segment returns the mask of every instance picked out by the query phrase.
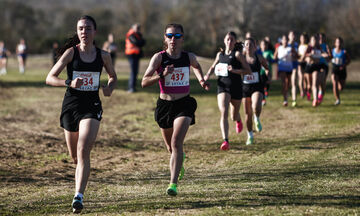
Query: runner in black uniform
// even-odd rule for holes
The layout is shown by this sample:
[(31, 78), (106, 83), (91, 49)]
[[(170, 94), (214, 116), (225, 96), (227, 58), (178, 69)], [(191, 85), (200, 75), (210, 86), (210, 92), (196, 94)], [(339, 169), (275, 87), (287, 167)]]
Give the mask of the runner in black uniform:
[(224, 38), (225, 50), (221, 50), (217, 55), (213, 65), (209, 68), (208, 72), (204, 78), (208, 80), (213, 71), (218, 77), (217, 84), (218, 88), (217, 92), (218, 106), (221, 113), (220, 124), (222, 135), (224, 140), (220, 148), (222, 150), (229, 150), (228, 131), (229, 126), (228, 123), (228, 112), (229, 104), (231, 104), (231, 117), (233, 121), (236, 121), (236, 132), (240, 133), (243, 128), (239, 112), (242, 98), (242, 79), (241, 74), (251, 74), (251, 70), (244, 57), (241, 53), (242, 45), (238, 42), (236, 42), (236, 34), (233, 32), (228, 32)]
[(252, 125), (253, 123), (252, 118), (254, 112), (254, 121), (256, 130), (259, 132), (263, 129), (259, 118), (261, 113), (262, 107), (262, 100), (264, 96), (264, 87), (265, 83), (260, 78), (260, 72), (262, 65), (265, 69), (266, 76), (269, 74), (269, 68), (267, 62), (262, 55), (256, 53), (255, 39), (251, 38), (247, 38), (245, 41), (245, 48), (244, 50), (247, 63), (250, 65), (252, 71), (252, 75), (245, 75), (243, 81), (243, 100), (245, 112), (245, 119), (248, 131), (248, 138), (246, 144), (249, 145), (253, 144), (253, 134)]
[[(117, 78), (111, 60), (110, 54), (94, 46), (94, 38), (96, 31), (96, 22), (91, 16), (82, 16), (77, 23), (77, 34), (73, 36), (63, 48), (59, 50), (60, 60), (53, 66), (46, 79), (46, 84), (54, 86), (68, 86), (65, 94), (63, 102), (60, 120), (61, 125), (64, 129), (66, 142), (71, 156), (77, 165), (75, 175), (76, 187), (75, 195), (72, 205), (74, 213), (80, 213), (83, 207), (83, 196), (90, 172), (90, 153), (92, 146), (96, 139), (97, 134), (102, 116), (102, 111), (101, 102), (99, 98), (100, 76), (103, 66), (104, 66), (108, 74), (108, 84), (102, 87), (104, 96), (110, 96), (116, 85)], [(68, 78), (65, 80), (57, 78), (66, 65)]]

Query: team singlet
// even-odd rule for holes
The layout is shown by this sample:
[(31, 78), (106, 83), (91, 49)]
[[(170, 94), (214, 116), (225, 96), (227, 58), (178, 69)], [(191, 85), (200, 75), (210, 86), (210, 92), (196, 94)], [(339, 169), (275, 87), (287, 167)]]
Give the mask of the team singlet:
[(174, 69), (173, 73), (167, 75), (162, 79), (159, 80), (160, 92), (163, 93), (173, 93), (178, 94), (185, 93), (189, 92), (190, 86), (190, 61), (189, 56), (187, 52), (182, 52), (180, 58), (176, 59), (170, 58), (165, 51), (161, 52), (162, 57), (161, 66), (157, 70), (158, 74), (162, 73), (166, 67), (166, 66), (170, 65), (174, 65)]

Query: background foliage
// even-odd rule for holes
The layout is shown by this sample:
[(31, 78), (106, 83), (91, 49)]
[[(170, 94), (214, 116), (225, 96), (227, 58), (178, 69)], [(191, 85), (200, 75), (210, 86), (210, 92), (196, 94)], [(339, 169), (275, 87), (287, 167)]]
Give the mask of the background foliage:
[(148, 42), (145, 48), (145, 55), (149, 56), (162, 47), (162, 36), (163, 28), (167, 23), (176, 22), (184, 25), (186, 36), (186, 49), (194, 52), (199, 55), (213, 57), (217, 49), (223, 44), (222, 40), (225, 33), (230, 30), (234, 31), (242, 37), (249, 30), (257, 40), (269, 35), (273, 41), (290, 30), (294, 30), (298, 35), (303, 32), (311, 34), (322, 32), (327, 33), (330, 45), (336, 36), (341, 36), (345, 39), (346, 47), (353, 56), (359, 56), (360, 34), (360, 0), (343, 1), (339, 0), (294, 0), (290, 1), (280, 0), (225, 0), (221, 1), (213, 0), (127, 0), (120, 1), (112, 0), (66, 0), (62, 1), (42, 0), (0, 0), (0, 19), (2, 23), (0, 27), (0, 40), (4, 40), (9, 50), (14, 51), (16, 44), (21, 37), (26, 38), (30, 53), (44, 53), (49, 52), (54, 41), (62, 43), (75, 32), (76, 21), (83, 14), (93, 15), (98, 24), (97, 42), (100, 47), (109, 32), (114, 33), (121, 52), (124, 46), (124, 40), (126, 32), (133, 23), (141, 23), (144, 35)]

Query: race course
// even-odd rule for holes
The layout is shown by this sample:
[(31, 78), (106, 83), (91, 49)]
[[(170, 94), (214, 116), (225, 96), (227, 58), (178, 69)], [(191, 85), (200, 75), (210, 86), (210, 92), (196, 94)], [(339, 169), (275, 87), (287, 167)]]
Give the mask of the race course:
[[(183, 146), (187, 156), (184, 179), (179, 182), (177, 197), (169, 197), (165, 192), (169, 182), (168, 153), (162, 139), (159, 128), (154, 120), (154, 110), (159, 91), (158, 86), (143, 89), (139, 88), (137, 93), (129, 94), (126, 90), (129, 67), (126, 59), (118, 59), (116, 69), (118, 76), (118, 87), (110, 98), (105, 98), (100, 91), (104, 113), (97, 139), (91, 155), (91, 173), (85, 195), (83, 214), (96, 215), (300, 215), (358, 215), (360, 211), (360, 61), (353, 61), (348, 68), (347, 85), (341, 95), (341, 105), (335, 106), (329, 76), (325, 99), (319, 107), (313, 108), (308, 100), (299, 98), (297, 107), (283, 107), (279, 81), (274, 79), (270, 91), (270, 96), (261, 116), (263, 131), (255, 134), (255, 145), (245, 146), (247, 134), (245, 130), (239, 135), (235, 133), (235, 123), (230, 121), (230, 150), (223, 152), (219, 148), (222, 141), (219, 125), (220, 116), (216, 99), (216, 78), (212, 78), (210, 92), (204, 91), (193, 76), (191, 82), (191, 94), (197, 101), (196, 124), (190, 127)], [(30, 56), (27, 69), (23, 76), (18, 73), (16, 59), (9, 59), (8, 74), (0, 77), (0, 198), (0, 215), (71, 215), (71, 203), (74, 192), (74, 178), (75, 166), (68, 155), (63, 131), (58, 124), (65, 88), (45, 86), (45, 78), (51, 67), (50, 56)], [(213, 59), (199, 58), (205, 73)], [(149, 60), (141, 61), (140, 80)], [(240, 115), (244, 116), (243, 106)], [(106, 78), (103, 73), (102, 82)], [(60, 76), (65, 77), (66, 71)]]

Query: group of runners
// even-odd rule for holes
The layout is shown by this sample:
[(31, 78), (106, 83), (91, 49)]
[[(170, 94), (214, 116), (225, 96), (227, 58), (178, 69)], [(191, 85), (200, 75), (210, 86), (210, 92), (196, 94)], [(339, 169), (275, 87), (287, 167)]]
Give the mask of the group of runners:
[[(19, 67), (19, 71), (22, 75), (23, 74), (25, 73), (25, 69), (27, 54), (27, 47), (24, 39), (22, 37), (16, 47), (16, 53), (18, 61)], [(5, 47), (5, 45), (4, 41), (0, 41), (0, 75), (6, 75), (7, 73), (7, 69), (8, 57), (11, 56), (11, 52)]]
[[(238, 42), (235, 32), (228, 32), (224, 38), (224, 47), (217, 54), (214, 62), (205, 76), (195, 54), (183, 50), (185, 32), (181, 24), (168, 24), (165, 28), (163, 37), (164, 41), (164, 50), (153, 55), (142, 79), (141, 86), (144, 88), (158, 83), (160, 90), (160, 94), (157, 101), (154, 115), (170, 157), (170, 183), (166, 190), (167, 195), (176, 196), (178, 192), (178, 181), (182, 179), (185, 170), (183, 164), (186, 157), (183, 148), (184, 139), (190, 126), (195, 123), (196, 99), (190, 96), (190, 74), (192, 70), (201, 87), (206, 91), (210, 88), (208, 81), (213, 72), (217, 77), (217, 94), (218, 106), (221, 114), (220, 127), (223, 140), (219, 149), (226, 150), (230, 149), (228, 135), (229, 125), (228, 120), (229, 106), (231, 109), (231, 117), (236, 123), (236, 132), (240, 133), (243, 128), (239, 112), (241, 103), (244, 104), (246, 126), (248, 133), (247, 145), (254, 144), (253, 123), (257, 131), (261, 131), (260, 115), (262, 108), (262, 102), (269, 88), (268, 84), (271, 79), (271, 68), (269, 64), (271, 54), (266, 54), (268, 43), (261, 41), (260, 46), (263, 52), (259, 52), (256, 41), (249, 36), (243, 43)], [(83, 208), (83, 195), (87, 184), (90, 171), (90, 152), (95, 141), (102, 116), (102, 108), (98, 90), (102, 88), (104, 96), (110, 96), (115, 88), (117, 82), (117, 78), (109, 53), (96, 47), (94, 43), (94, 39), (96, 32), (96, 22), (91, 16), (82, 16), (77, 22), (77, 33), (59, 51), (59, 59), (50, 71), (46, 79), (47, 85), (67, 87), (62, 106), (62, 111), (60, 117), (60, 125), (64, 130), (66, 143), (71, 157), (76, 165), (75, 180), (75, 195), (72, 203), (73, 213), (79, 213)], [(309, 62), (305, 68), (314, 75), (314, 69), (320, 70), (316, 58), (323, 53), (315, 40), (311, 42), (303, 57)], [(288, 43), (286, 36), (275, 52), (274, 59), (278, 58), (279, 68), (282, 69), (283, 61), (288, 60), (284, 55), (283, 49), (289, 50), (291, 58), (295, 58), (293, 40)], [(343, 60), (334, 60), (340, 65), (347, 65), (347, 60), (340, 54), (345, 52), (341, 47), (341, 40), (333, 54)], [(100, 77), (103, 66), (108, 75), (108, 83), (100, 88)], [(59, 74), (67, 66), (67, 80), (60, 79)], [(288, 72), (280, 70), (280, 75), (284, 80), (289, 79)], [(345, 69), (339, 67), (334, 74), (334, 80), (340, 80), (338, 72)], [(317, 77), (313, 76), (308, 81), (313, 82)], [(294, 71), (292, 63), (290, 71)], [(298, 50), (304, 50), (299, 45)]]

